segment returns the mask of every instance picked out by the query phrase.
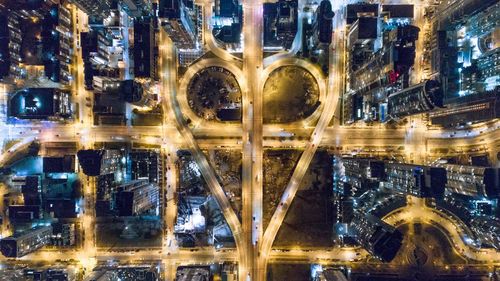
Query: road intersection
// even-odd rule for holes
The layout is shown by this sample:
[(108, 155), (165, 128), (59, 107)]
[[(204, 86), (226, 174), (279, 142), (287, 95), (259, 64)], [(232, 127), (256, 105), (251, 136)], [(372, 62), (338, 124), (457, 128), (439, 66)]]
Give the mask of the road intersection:
[[(90, 110), (83, 105), (89, 96), (83, 85), (83, 70), (81, 58), (76, 60), (75, 73), (81, 122), (73, 124), (54, 124), (47, 126), (43, 123), (33, 124), (1, 125), (0, 130), (7, 132), (5, 140), (20, 140), (0, 155), (0, 166), (7, 162), (18, 152), (34, 141), (47, 142), (77, 142), (81, 148), (90, 148), (94, 142), (126, 142), (156, 144), (161, 148), (163, 154), (175, 154), (175, 148), (189, 149), (197, 163), (232, 232), (237, 248), (220, 251), (211, 248), (179, 249), (173, 242), (173, 224), (176, 213), (174, 195), (177, 182), (173, 172), (167, 173), (167, 181), (162, 187), (167, 199), (164, 215), (167, 229), (163, 248), (156, 249), (142, 249), (135, 251), (111, 252), (96, 248), (94, 231), (86, 231), (84, 253), (80, 251), (65, 251), (57, 252), (42, 250), (21, 259), (40, 260), (85, 260), (89, 266), (98, 261), (117, 260), (123, 261), (142, 260), (160, 260), (166, 264), (169, 280), (173, 280), (175, 266), (223, 261), (237, 261), (239, 265), (239, 280), (266, 280), (267, 264), (271, 262), (312, 262), (328, 264), (346, 264), (368, 254), (361, 248), (303, 249), (289, 249), (282, 251), (272, 248), (274, 240), (316, 151), (321, 148), (331, 149), (336, 153), (355, 153), (374, 155), (410, 154), (400, 148), (411, 147), (435, 158), (439, 158), (439, 151), (454, 146), (457, 154), (473, 147), (483, 147), (484, 151), (493, 152), (500, 142), (500, 122), (492, 122), (474, 127), (471, 131), (452, 132), (441, 129), (424, 127), (417, 137), (408, 133), (410, 129), (406, 127), (389, 128), (374, 126), (357, 127), (353, 126), (345, 127), (332, 120), (339, 115), (338, 109), (344, 87), (345, 40), (344, 35), (345, 23), (340, 12), (335, 16), (334, 35), (329, 76), (325, 77), (307, 61), (295, 58), (290, 54), (271, 56), (269, 60), (263, 58), (262, 22), (263, 1), (244, 0), (243, 5), (244, 16), (243, 35), (243, 59), (233, 55), (219, 46), (212, 35), (209, 20), (205, 21), (204, 39), (207, 50), (212, 52), (216, 58), (202, 60), (193, 65), (179, 80), (177, 74), (177, 54), (173, 43), (164, 31), (160, 31), (160, 67), (161, 97), (164, 115), (163, 125), (146, 127), (134, 126), (93, 126)], [(310, 70), (319, 85), (321, 106), (306, 120), (289, 124), (263, 124), (263, 92), (264, 82), (271, 70), (283, 65), (298, 65)], [(209, 66), (219, 66), (228, 69), (238, 78), (242, 92), (242, 124), (224, 124), (202, 120), (189, 109), (186, 97), (188, 79), (199, 70)], [(265, 148), (275, 148), (294, 147), (303, 151), (279, 204), (267, 228), (263, 229), (262, 215), (263, 209), (263, 153)], [(216, 147), (242, 149), (242, 198), (243, 206), (241, 218), (234, 212), (215, 173), (202, 150)], [(478, 251), (463, 242), (454, 223), (423, 207), (429, 214), (428, 219), (440, 224), (452, 234), (450, 238), (462, 254), (472, 259), (483, 261), (491, 260), (492, 255), (499, 261), (498, 253)], [(389, 223), (416, 220), (410, 215), (416, 208), (413, 204), (409, 210), (398, 210), (383, 218)], [(96, 184), (90, 178), (85, 194), (86, 205), (92, 209)], [(93, 212), (88, 211), (82, 220), (86, 230), (93, 228)], [(213, 2), (203, 1), (205, 17), (210, 20)], [(281, 141), (278, 137), (282, 130), (293, 132), (296, 137)], [(171, 155), (166, 161), (168, 166), (174, 167), (174, 161)]]

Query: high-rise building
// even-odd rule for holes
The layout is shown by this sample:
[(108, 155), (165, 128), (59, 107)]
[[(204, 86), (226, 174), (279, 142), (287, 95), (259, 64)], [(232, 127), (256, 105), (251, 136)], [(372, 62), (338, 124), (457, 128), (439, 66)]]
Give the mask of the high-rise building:
[(129, 153), (130, 169), (131, 176), (132, 180), (144, 179), (148, 179), (152, 183), (158, 183), (160, 179), (159, 180), (160, 159), (160, 155), (156, 152), (148, 150), (149, 151), (133, 151)]
[(56, 88), (27, 88), (15, 92), (9, 100), (9, 115), (16, 118), (23, 119), (57, 120), (70, 117), (72, 113), (71, 106), (71, 95), (68, 91), (64, 91)]
[(9, 220), (13, 222), (28, 222), (33, 220), (42, 218), (41, 208), (40, 205), (10, 205), (8, 208)]
[(436, 108), (443, 108), (443, 103), (444, 95), (439, 83), (434, 80), (428, 80), (421, 83), (390, 95), (388, 98), (387, 108), (389, 116), (394, 119), (398, 119), (417, 114), (428, 112)]
[(356, 239), (360, 245), (373, 255), (385, 262), (390, 262), (395, 257), (402, 245), (403, 236), (401, 232), (392, 226), (386, 223), (380, 219), (370, 214), (364, 214), (360, 212), (356, 212), (355, 217), (352, 224), (356, 233)]
[[(348, 91), (344, 100), (344, 122), (351, 123), (359, 120), (387, 122), (389, 116), (387, 111), (388, 101), (397, 99), (396, 93), (403, 93), (409, 86), (410, 69), (414, 65), (415, 57), (415, 42), (418, 38), (420, 28), (410, 25), (394, 25), (387, 22), (380, 23), (380, 17), (360, 17), (350, 26), (348, 39), (350, 52), (348, 63), (348, 68), (351, 73), (348, 77)], [(442, 105), (439, 94), (441, 89), (435, 85), (435, 81), (427, 84), (422, 83), (415, 92), (414, 98), (417, 105), (424, 104), (417, 108), (422, 112)], [(427, 101), (428, 97), (419, 98), (419, 92), (426, 84), (429, 89), (433, 98), (437, 99), (436, 106)], [(383, 25), (383, 33), (379, 32), (379, 25)], [(413, 109), (415, 104), (408, 107)], [(405, 115), (411, 113), (404, 111)], [(391, 106), (395, 106), (392, 101)]]
[[(70, 34), (68, 27), (68, 22), (61, 21), (64, 17), (64, 10), (61, 15), (62, 5), (55, 5), (53, 1), (10, 1), (3, 10), (0, 19), (0, 37), (6, 40), (1, 40), (0, 47), (2, 55), (0, 59), (6, 63), (1, 65), (4, 72), (9, 67), (9, 74), (16, 79), (25, 79), (34, 80), (42, 78), (49, 79), (43, 81), (44, 83), (61, 82), (62, 65), (67, 69), (67, 63), (70, 58), (63, 56), (61, 50), (68, 51), (68, 44), (62, 46)], [(62, 81), (64, 83), (69, 82), (68, 79)]]
[(52, 224), (53, 232), (53, 234), (51, 238), (51, 244), (57, 246), (71, 246), (75, 245), (75, 224), (71, 223), (62, 223), (58, 222)]
[(21, 232), (17, 233), (12, 236), (0, 240), (0, 250), (5, 257), (12, 258), (18, 258), (33, 252), (46, 245), (50, 243), (50, 239), (52, 235), (52, 226), (40, 226)]
[(59, 33), (59, 45), (60, 45), (58, 57), (60, 65), (60, 81), (64, 84), (69, 84), (73, 79), (71, 72), (70, 67), (74, 53), (73, 38), (72, 34), (73, 28), (72, 16), (70, 8), (68, 4), (64, 5), (59, 5), (59, 11), (58, 24), (56, 29)]
[(446, 127), (452, 127), (485, 121), (497, 118), (500, 118), (500, 91), (493, 91), (489, 92), (485, 92), (472, 95), (467, 95), (465, 96), (447, 100), (446, 107), (429, 113), (432, 124), (439, 125)]
[(104, 17), (108, 14), (110, 9), (115, 5), (116, 5), (118, 1), (114, 0), (98, 0), (100, 1), (92, 0), (69, 0), (73, 3), (80, 9), (90, 16), (95, 17), (100, 17), (100, 18)]
[(386, 163), (385, 165), (386, 181), (383, 183), (384, 187), (408, 195), (410, 195), (422, 198), (441, 198), (444, 196), (444, 192), (447, 179), (446, 178), (446, 171), (444, 168), (394, 163)]
[(298, 15), (297, 8), (298, 4), (296, 0), (282, 0), (278, 2), (277, 11), (276, 28), (276, 32), (277, 40), (279, 40), (285, 48), (290, 48), (297, 32), (298, 20)]
[(159, 0), (159, 5), (158, 14), (160, 18), (166, 18), (170, 19), (175, 18), (179, 18), (180, 16), (180, 12), (179, 8), (180, 1), (178, 0)]
[(73, 155), (66, 155), (62, 157), (43, 157), (43, 172), (46, 173), (74, 173), (75, 171), (75, 163), (76, 165), (75, 156)]
[(379, 13), (379, 4), (359, 3), (355, 4), (348, 4), (346, 7), (346, 20), (348, 25), (352, 24), (358, 19), (362, 17), (378, 17)]
[(158, 208), (159, 196), (159, 190), (157, 184), (150, 183), (146, 180), (135, 180), (117, 187), (116, 200), (116, 207), (118, 210), (120, 216), (131, 216), (140, 215), (150, 211), (154, 211)]
[(313, 38), (314, 44), (312, 45), (325, 44), (329, 45), (332, 40), (333, 20), (334, 14), (330, 1), (326, 0), (322, 0), (319, 6), (316, 11), (313, 24), (314, 34)]
[(343, 158), (342, 162), (344, 169), (344, 177), (341, 179), (344, 184), (344, 196), (359, 196), (367, 190), (376, 188), (379, 186), (379, 182), (383, 181), (385, 177), (384, 162), (378, 160), (367, 158)]
[(191, 52), (200, 48), (203, 34), (203, 8), (193, 1), (171, 0), (161, 0), (160, 5), (159, 16), (162, 22), (162, 26), (170, 38), (181, 53), (186, 51)]
[(41, 205), (41, 186), (40, 177), (35, 175), (31, 176), (22, 177), (24, 178), (24, 184), (22, 184), (21, 189), (21, 193), (22, 191), (24, 201), (24, 205)]
[(22, 18), (20, 17), (18, 13), (14, 12), (7, 15), (7, 22), (9, 30), (9, 48), (10, 68), (9, 73), (15, 77), (22, 77), (22, 70), (20, 66), (22, 61), (20, 52), (21, 48), (22, 40), (22, 35), (20, 27), (22, 22)]
[(484, 167), (461, 165), (443, 164), (438, 166), (446, 168), (447, 178), (446, 189), (454, 193), (472, 197), (475, 198), (481, 198), (496, 199), (500, 198), (500, 172), (498, 168), (490, 167)]
[(378, 38), (378, 25), (379, 19), (375, 17), (361, 17), (353, 23), (349, 29), (348, 40), (348, 45), (351, 49), (357, 44), (367, 44), (374, 41)]
[(74, 199), (64, 198), (51, 198), (45, 200), (45, 211), (49, 213), (53, 218), (59, 218), (57, 219), (66, 218), (76, 218), (77, 216), (76, 207), (76, 203)]
[(414, 16), (414, 6), (411, 4), (386, 4), (382, 5), (382, 10), (381, 15), (386, 16), (390, 18), (413, 18)]
[(9, 75), (10, 60), (9, 45), (9, 34), (8, 21), (8, 17), (6, 13), (0, 13), (0, 79), (1, 79)]
[(153, 78), (155, 73), (154, 53), (155, 41), (155, 36), (153, 23), (153, 19), (150, 17), (144, 17), (140, 18), (136, 18), (134, 22), (134, 46), (133, 50), (134, 66), (134, 76), (144, 78)]
[(80, 165), (83, 171), (86, 175), (93, 176), (103, 175), (112, 173), (116, 172), (121, 168), (123, 156), (119, 150), (80, 150), (77, 154)]

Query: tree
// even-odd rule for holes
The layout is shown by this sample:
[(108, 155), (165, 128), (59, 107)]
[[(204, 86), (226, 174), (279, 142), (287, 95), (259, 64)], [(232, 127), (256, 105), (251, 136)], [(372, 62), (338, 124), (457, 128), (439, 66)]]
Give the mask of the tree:
[(40, 143), (36, 142), (32, 142), (28, 147), (28, 155), (31, 156), (35, 157), (38, 156), (40, 149)]

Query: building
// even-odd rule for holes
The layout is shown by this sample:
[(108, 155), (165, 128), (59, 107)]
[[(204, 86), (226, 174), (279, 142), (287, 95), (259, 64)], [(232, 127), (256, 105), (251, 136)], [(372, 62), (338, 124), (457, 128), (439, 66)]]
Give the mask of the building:
[(180, 12), (179, 7), (180, 1), (178, 0), (160, 0), (159, 3), (158, 14), (160, 18), (176, 18), (180, 17)]
[(379, 34), (378, 25), (379, 19), (375, 17), (361, 17), (353, 23), (349, 29), (348, 38), (348, 46), (352, 47), (356, 44), (360, 44), (365, 45), (377, 39)]
[(122, 162), (123, 157), (120, 151), (116, 150), (80, 150), (77, 154), (78, 159), (81, 167), (84, 173), (89, 176), (95, 176), (108, 174), (116, 172), (121, 168)]
[(150, 211), (156, 212), (159, 205), (159, 190), (157, 184), (150, 183), (146, 180), (135, 180), (117, 187), (116, 200), (116, 207), (120, 216), (134, 216), (144, 214)]
[(360, 245), (373, 255), (380, 259), (381, 261), (386, 262), (392, 261), (398, 252), (402, 245), (403, 236), (401, 232), (395, 228), (389, 225), (380, 219), (370, 214), (363, 214), (357, 211), (352, 224), (356, 233), (356, 239)]
[(12, 222), (28, 222), (37, 219), (41, 219), (42, 217), (41, 209), (40, 205), (10, 205), (8, 208), (8, 212), (9, 220)]
[(382, 5), (382, 10), (381, 14), (386, 16), (390, 18), (413, 18), (414, 16), (414, 6), (411, 4), (386, 4)]
[(82, 43), (82, 55), (84, 62), (86, 88), (91, 89), (91, 83), (97, 75), (106, 78), (112, 78), (120, 80), (131, 79), (132, 67), (130, 51), (133, 51), (130, 45), (132, 35), (132, 20), (127, 13), (126, 9), (127, 5), (124, 3), (129, 1), (120, 1), (119, 4), (113, 3), (112, 7), (103, 14), (100, 19), (93, 17), (89, 17), (89, 28), (88, 32), (84, 32), (81, 39)]
[(97, 1), (93, 0), (72, 0), (70, 1), (74, 4), (88, 15), (92, 17), (98, 17), (102, 18), (106, 16), (109, 12), (109, 11), (113, 6), (117, 4), (118, 1), (112, 0), (102, 0)]
[(134, 67), (134, 76), (142, 78), (153, 78), (155, 74), (155, 61), (154, 57), (155, 39), (155, 35), (153, 23), (153, 20), (150, 16), (145, 18), (136, 18), (134, 22), (134, 45), (133, 49)]
[(46, 245), (50, 243), (50, 238), (52, 235), (52, 226), (40, 226), (21, 232), (17, 233), (12, 236), (0, 240), (0, 250), (5, 257), (12, 258), (18, 258), (33, 252)]
[(75, 236), (76, 232), (75, 231), (75, 224), (71, 223), (64, 223), (58, 222), (52, 224), (53, 232), (53, 234), (51, 238), (51, 244), (57, 246), (74, 246), (76, 241)]
[(45, 276), (47, 281), (68, 281), (68, 273), (65, 271), (67, 270), (57, 269), (47, 269), (46, 272)]
[(331, 268), (326, 268), (321, 271), (317, 272), (317, 275), (313, 281), (348, 281), (348, 280), (345, 274), (341, 269)]
[(298, 25), (298, 4), (296, 0), (281, 0), (273, 4), (269, 2), (263, 4), (263, 9), (264, 31), (263, 29), (264, 44), (269, 50), (290, 49), (296, 36)]
[(90, 29), (89, 31), (80, 33), (80, 41), (82, 56), (84, 67), (84, 76), (85, 88), (88, 90), (92, 89), (94, 72), (94, 67), (91, 60), (97, 53), (98, 49), (98, 40), (97, 31), (94, 29)]
[(444, 95), (439, 83), (434, 80), (428, 80), (426, 81), (390, 95), (389, 94), (387, 106), (388, 114), (392, 119), (398, 119), (417, 114), (428, 112), (436, 108), (443, 108), (443, 103)]
[(41, 205), (41, 190), (40, 177), (38, 176), (28, 176), (24, 177), (21, 178), (24, 178), (24, 184), (21, 185), (21, 191), (23, 195), (24, 203), (24, 205)]
[(444, 195), (445, 186), (447, 181), (446, 174), (446, 169), (438, 167), (420, 166), (407, 164), (391, 163), (386, 163), (385, 166), (386, 180), (383, 184), (383, 187), (408, 195), (410, 195), (422, 198), (442, 198)]
[(138, 105), (143, 105), (147, 104), (148, 100), (147, 98), (146, 100), (146, 94), (144, 90), (143, 85), (139, 83), (134, 80), (125, 80), (120, 82), (119, 91), (123, 97), (123, 98), (126, 102), (131, 103)]
[(439, 125), (446, 127), (451, 127), (463, 125), (485, 121), (497, 118), (500, 118), (500, 91), (494, 91), (490, 92), (486, 92), (446, 100), (445, 108), (440, 109), (430, 112), (429, 115), (432, 124)]
[(1, 13), (0, 16), (0, 80), (9, 75), (10, 64), (9, 41), (8, 15)]
[(438, 166), (445, 168), (447, 177), (446, 189), (454, 193), (472, 197), (473, 198), (479, 198), (496, 199), (500, 198), (500, 173), (498, 168), (490, 167), (467, 166), (463, 165), (443, 164)]
[(199, 49), (202, 38), (202, 30), (203, 8), (199, 5), (195, 4), (194, 1), (170, 0), (162, 0), (160, 3), (159, 16), (161, 20), (162, 26), (179, 51)]
[(362, 17), (378, 17), (379, 13), (379, 5), (377, 4), (359, 3), (355, 4), (348, 4), (346, 7), (346, 20), (348, 25), (352, 24), (358, 19)]
[(326, 0), (321, 0), (320, 4), (315, 13), (313, 24), (314, 35), (313, 36), (313, 45), (324, 44), (329, 45), (332, 40), (333, 20), (334, 14), (330, 1)]
[(203, 23), (203, 7), (194, 1), (178, 0), (161, 0), (159, 3), (159, 9), (158, 13), (161, 23), (163, 29), (176, 46), (178, 51), (179, 63), (183, 66), (188, 66), (202, 55), (203, 55)]
[(222, 44), (228, 44), (232, 49), (237, 48), (240, 46), (243, 17), (242, 5), (240, 5), (238, 1), (232, 0), (215, 0), (214, 18), (213, 33), (215, 38)]
[(3, 9), (5, 14), (4, 21), (0, 20), (0, 24), (7, 22), (8, 29), (3, 32), (0, 31), (0, 37), (6, 38), (1, 44), (6, 44), (3, 50), (9, 53), (2, 56), (2, 60), (5, 60), (6, 64), (2, 66), (5, 71), (9, 67), (9, 73), (13, 78), (20, 79), (24, 79), (29, 78), (36, 73), (37, 78), (42, 78), (55, 82), (62, 82), (67, 85), (68, 80), (66, 75), (61, 81), (61, 74), (64, 74), (63, 70), (67, 69), (67, 64), (68, 60), (64, 60), (64, 54), (68, 49), (66, 43), (69, 33), (64, 31), (68, 25), (60, 19), (65, 15), (61, 15), (61, 5), (57, 5), (51, 1), (9, 1), (9, 4)]
[(340, 202), (340, 211), (338, 214), (338, 223), (344, 224), (348, 224), (351, 223), (354, 217), (354, 199), (351, 197), (344, 197)]
[(132, 180), (145, 179), (152, 183), (159, 183), (160, 177), (160, 157), (159, 153), (149, 150), (143, 151), (131, 151), (128, 156), (130, 164), (130, 171)]
[(297, 32), (298, 20), (298, 4), (297, 0), (282, 0), (278, 2), (277, 9), (275, 26), (276, 28), (276, 34), (277, 40), (281, 43), (284, 48), (289, 49), (294, 41)]
[(10, 116), (21, 119), (32, 119), (53, 120), (57, 120), (70, 117), (72, 113), (71, 106), (71, 101), (70, 99), (71, 95), (69, 92), (54, 88), (25, 88), (27, 89), (20, 90), (14, 93), (10, 96), (8, 105), (9, 115)]
[(198, 266), (200, 267), (193, 267), (181, 266), (177, 268), (176, 276), (175, 280), (180, 281), (206, 281), (210, 280), (210, 268), (208, 267)]
[(493, 218), (485, 216), (480, 216), (473, 219), (470, 224), (471, 226), (471, 230), (477, 235), (479, 242), (482, 247), (491, 248), (496, 250), (500, 250), (500, 220), (497, 218)]
[(389, 97), (409, 87), (410, 68), (414, 65), (415, 53), (415, 42), (418, 38), (419, 28), (408, 24), (404, 25), (397, 25), (386, 22), (381, 23), (383, 32), (379, 32), (380, 19), (372, 17), (359, 17), (350, 27), (348, 40), (350, 50), (348, 64), (349, 73), (348, 78), (348, 90), (344, 98), (343, 116), (345, 124), (361, 120), (368, 121), (380, 121), (384, 122), (388, 119), (387, 110)]
[(94, 91), (94, 93), (100, 93), (117, 94), (119, 91), (121, 80), (118, 78), (102, 76), (93, 76), (92, 84), (92, 88)]
[(221, 273), (222, 271), (222, 280), (225, 281), (237, 281), (238, 279), (238, 267), (236, 263), (224, 263), (222, 266)]
[(384, 180), (385, 178), (384, 162), (378, 160), (367, 158), (343, 158), (342, 162), (344, 169), (344, 177), (341, 179), (344, 184), (344, 196), (353, 196), (357, 197), (368, 190), (378, 188), (380, 182)]
[(205, 202), (206, 198), (201, 196), (186, 196), (180, 195), (178, 201), (178, 213), (175, 226), (174, 227), (174, 232), (176, 236), (179, 241), (183, 240), (184, 235), (189, 235), (198, 233), (202, 233), (206, 232), (206, 214), (201, 211)]
[(238, 1), (232, 0), (216, 0), (215, 2), (214, 13), (216, 17), (231, 17), (234, 15), (234, 11), (237, 9)]
[(74, 78), (71, 73), (71, 69), (70, 68), (72, 61), (74, 53), (73, 52), (73, 40), (72, 33), (73, 27), (72, 16), (70, 7), (67, 3), (59, 5), (59, 11), (58, 24), (56, 29), (59, 33), (59, 52), (58, 56), (60, 67), (60, 81), (62, 84), (69, 85)]
[(499, 74), (500, 72), (498, 44), (493, 43), (499, 39), (494, 39), (500, 16), (499, 12), (500, 2), (493, 0), (465, 0), (460, 2), (441, 3), (433, 14), (432, 30), (428, 45), (428, 50), (425, 56), (431, 58), (429, 74), (439, 77), (442, 82), (445, 100), (452, 99), (463, 96), (474, 95), (495, 90), (500, 84)]
[(276, 3), (263, 3), (263, 37), (264, 47), (270, 46), (274, 45), (276, 38), (276, 27), (275, 27), (277, 15), (277, 8), (278, 4)]
[(112, 173), (104, 174), (97, 176), (96, 183), (96, 216), (100, 217), (113, 215), (112, 209), (114, 209), (114, 203), (113, 199), (116, 192), (116, 186), (122, 183), (123, 178), (118, 176), (116, 171)]
[(465, 200), (457, 196), (448, 196), (441, 200), (437, 200), (435, 203), (438, 210), (446, 214), (450, 214), (460, 219), (468, 228), (471, 231), (472, 237), (467, 237), (468, 242), (478, 248), (491, 248), (500, 249), (500, 238), (499, 234), (500, 226), (500, 220), (496, 217), (489, 214), (485, 214), (479, 211), (473, 202), (469, 200)]
[[(353, 74), (356, 79), (350, 79), (350, 90), (367, 94), (378, 87), (386, 86), (395, 83), (397, 79), (406, 74), (414, 64), (415, 52), (414, 42), (418, 40), (419, 28), (411, 25), (405, 25), (385, 30), (383, 34), (383, 46), (365, 60), (356, 68), (352, 65)], [(361, 18), (350, 27), (349, 40), (351, 44), (362, 44), (366, 45), (368, 41), (372, 43), (374, 38), (378, 38), (378, 33), (374, 34), (378, 18)]]
[(45, 200), (45, 211), (49, 213), (51, 217), (60, 219), (65, 218), (76, 218), (77, 216), (75, 199), (59, 198), (51, 198)]
[(75, 173), (75, 166), (76, 162), (75, 157), (74, 155), (66, 155), (62, 157), (43, 157), (43, 172), (46, 173)]
[(100, 281), (117, 280), (126, 276), (127, 280), (148, 281), (155, 281), (160, 280), (160, 274), (156, 267), (140, 266), (121, 266), (117, 268), (115, 267), (103, 267), (90, 272), (91, 273), (82, 280), (87, 281)]
[(126, 104), (122, 96), (117, 94), (95, 93), (94, 96), (94, 105), (93, 109), (94, 115), (94, 125), (115, 125), (122, 126), (126, 125), (128, 120), (126, 116)]
[(22, 19), (18, 13), (9, 13), (7, 16), (7, 23), (9, 30), (9, 39), (8, 43), (10, 63), (9, 74), (15, 77), (23, 77), (23, 72), (20, 66), (22, 62), (21, 53), (20, 53), (22, 41), (22, 36), (21, 29)]

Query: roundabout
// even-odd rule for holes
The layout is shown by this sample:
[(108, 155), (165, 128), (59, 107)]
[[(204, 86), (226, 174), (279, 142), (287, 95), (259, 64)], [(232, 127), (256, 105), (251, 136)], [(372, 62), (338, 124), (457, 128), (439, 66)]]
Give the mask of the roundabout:
[(215, 120), (220, 121), (238, 121), (241, 117), (241, 90), (238, 82), (235, 76), (225, 68), (215, 66), (211, 66), (203, 69), (195, 74), (191, 79), (188, 85), (187, 97), (189, 105), (196, 115), (203, 119), (211, 121)]
[(294, 122), (306, 118), (313, 113), (320, 104), (319, 97), (320, 90), (315, 78), (309, 71), (301, 67), (293, 66), (280, 66), (271, 72), (267, 80), (264, 85), (263, 93), (264, 97), (263, 109), (264, 113), (264, 123), (285, 123)]

